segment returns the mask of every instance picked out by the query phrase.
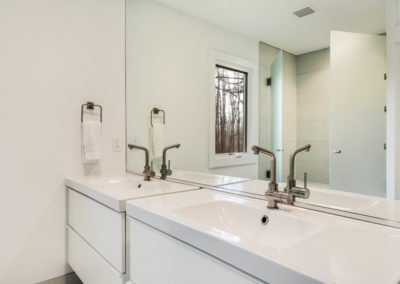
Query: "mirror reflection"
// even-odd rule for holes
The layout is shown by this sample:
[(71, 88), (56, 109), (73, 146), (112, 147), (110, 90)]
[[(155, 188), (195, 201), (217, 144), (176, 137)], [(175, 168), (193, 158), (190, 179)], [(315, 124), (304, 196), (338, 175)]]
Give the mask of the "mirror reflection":
[[(158, 177), (189, 181), (257, 195), (263, 198), (266, 191), (278, 190), (288, 203), (294, 201), (400, 221), (400, 208), (397, 202), (385, 198), (394, 195), (386, 190), (386, 48), (384, 1), (317, 1), (314, 6), (293, 1), (285, 1), (286, 9), (274, 10), (275, 3), (233, 3), (227, 8), (225, 1), (158, 1), (126, 0), (126, 65), (127, 143), (148, 148), (152, 170)], [(143, 152), (134, 150), (127, 152), (127, 167), (130, 171), (141, 172), (145, 171)], [(267, 155), (261, 154), (260, 148), (271, 153)]]

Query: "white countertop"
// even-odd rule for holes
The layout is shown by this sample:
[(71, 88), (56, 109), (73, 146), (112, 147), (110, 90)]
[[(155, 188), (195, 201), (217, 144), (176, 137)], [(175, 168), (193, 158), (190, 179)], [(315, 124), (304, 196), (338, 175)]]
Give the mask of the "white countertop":
[(65, 179), (65, 185), (119, 212), (125, 212), (125, 202), (126, 200), (158, 195), (185, 191), (199, 189), (199, 187), (186, 185), (157, 179), (153, 179), (150, 181), (144, 181), (143, 176), (125, 173), (117, 173), (113, 174), (105, 174), (97, 176), (83, 176), (69, 177)]
[[(306, 199), (297, 198), (297, 202), (310, 204), (328, 208), (360, 214), (370, 216), (377, 217), (382, 219), (400, 222), (400, 201), (396, 200), (390, 200), (378, 197), (360, 194), (341, 191), (309, 185), (310, 193), (310, 197)], [(262, 195), (264, 194), (268, 187), (268, 181), (262, 180), (253, 180), (245, 182), (228, 185), (224, 185), (223, 188), (226, 189)], [(279, 184), (280, 191), (284, 189), (285, 184)]]
[(230, 176), (207, 173), (198, 172), (182, 170), (178, 170), (174, 169), (171, 176), (166, 179), (170, 179), (181, 180), (195, 183), (212, 186), (219, 186), (241, 182), (248, 181), (251, 179), (246, 178)]
[[(400, 283), (400, 230), (396, 229), (299, 208), (281, 205), (279, 210), (267, 209), (265, 201), (204, 189), (177, 194), (158, 196), (142, 199), (127, 201), (127, 214), (214, 256), (258, 278), (271, 283), (383, 283)], [(260, 218), (265, 214), (271, 219), (267, 225), (261, 225)]]

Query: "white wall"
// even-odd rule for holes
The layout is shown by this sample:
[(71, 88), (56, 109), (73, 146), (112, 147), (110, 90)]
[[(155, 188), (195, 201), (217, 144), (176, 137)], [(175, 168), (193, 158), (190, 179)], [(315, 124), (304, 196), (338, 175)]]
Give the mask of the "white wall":
[(320, 50), (297, 56), (297, 139), (298, 137), (297, 146), (299, 147), (308, 144), (312, 145), (311, 152), (299, 154), (296, 159), (297, 165), (296, 177), (302, 181), (304, 172), (308, 172), (308, 176), (309, 182), (320, 184), (329, 185), (329, 96), (330, 92), (329, 53), (329, 48)]
[(0, 6), (0, 131), (2, 138), (0, 142), (0, 283), (12, 284), (34, 283), (61, 275), (66, 272), (65, 237), (65, 211), (64, 176), (85, 173), (80, 158), (80, 105), (87, 100), (92, 100), (104, 106), (103, 129), (104, 158), (100, 166), (87, 168), (87, 172), (124, 171), (124, 152), (111, 152), (111, 136), (117, 136), (124, 140), (124, 0), (1, 0)]
[[(128, 141), (148, 147), (149, 143), (148, 130), (150, 111), (153, 107), (159, 107), (166, 110), (167, 139), (168, 144), (180, 142), (182, 148), (170, 150), (168, 157), (172, 162), (172, 168), (227, 174), (238, 176), (257, 177), (257, 164), (212, 169), (208, 169), (209, 105), (209, 50), (213, 49), (243, 58), (258, 63), (258, 41), (249, 39), (188, 16), (153, 1), (137, 0), (128, 0), (127, 5), (127, 60), (127, 125)], [(143, 167), (144, 156), (143, 152), (128, 152), (128, 168), (139, 172)], [(258, 95), (258, 82), (256, 82), (255, 94)], [(258, 81), (258, 73), (255, 79)]]

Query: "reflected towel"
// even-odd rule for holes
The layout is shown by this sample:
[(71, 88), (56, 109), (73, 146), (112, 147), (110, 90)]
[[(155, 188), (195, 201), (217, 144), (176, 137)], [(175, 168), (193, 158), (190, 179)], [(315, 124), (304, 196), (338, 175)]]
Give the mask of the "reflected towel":
[(151, 146), (153, 159), (157, 159), (162, 157), (162, 152), (165, 146), (164, 140), (165, 138), (165, 125), (161, 123), (153, 123), (152, 132), (152, 144)]
[(90, 162), (99, 160), (102, 158), (101, 143), (101, 122), (97, 121), (89, 121), (91, 120), (82, 122), (82, 156), (83, 162)]

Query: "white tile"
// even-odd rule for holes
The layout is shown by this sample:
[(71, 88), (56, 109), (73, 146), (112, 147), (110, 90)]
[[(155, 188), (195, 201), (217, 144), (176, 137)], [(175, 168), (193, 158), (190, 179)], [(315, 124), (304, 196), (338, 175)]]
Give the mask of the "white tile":
[(323, 90), (328, 91), (330, 82), (329, 81), (329, 70), (321, 70), (323, 71), (318, 71), (307, 73), (305, 73), (297, 75), (297, 92), (306, 92), (319, 90)]
[(326, 121), (320, 121), (316, 122), (303, 122), (298, 124), (297, 131), (297, 137), (300, 142), (300, 140), (307, 141), (305, 140), (320, 142), (328, 142), (329, 133), (328, 122)]
[(316, 51), (298, 56), (297, 57), (297, 74), (301, 74), (305, 73), (318, 71), (326, 69), (330, 68), (329, 67), (329, 49), (325, 49), (317, 51)]
[(304, 92), (297, 92), (297, 102), (298, 104), (312, 102), (320, 102), (326, 104), (328, 107), (329, 101), (329, 90), (325, 89), (321, 89), (321, 90), (308, 91)]
[(304, 172), (307, 172), (308, 178), (308, 182), (310, 183), (329, 184), (329, 164), (326, 162), (312, 162), (298, 161), (296, 164), (296, 179), (301, 180), (303, 180), (304, 174)]
[(277, 48), (260, 42), (259, 49), (259, 61), (264, 65), (270, 66), (280, 51), (281, 50)]
[(330, 157), (329, 148), (329, 143), (327, 142), (305, 141), (297, 141), (297, 147), (303, 146), (304, 145), (311, 144), (312, 146), (309, 152), (300, 153), (297, 157), (296, 159), (299, 161), (312, 162), (329, 162), (329, 155)]
[(296, 56), (287, 52), (283, 52), (283, 73), (296, 74)]
[(329, 105), (323, 102), (320, 102), (316, 101), (318, 102), (313, 102), (298, 104), (297, 107), (297, 119), (298, 123), (307, 122), (328, 121), (329, 119)]

